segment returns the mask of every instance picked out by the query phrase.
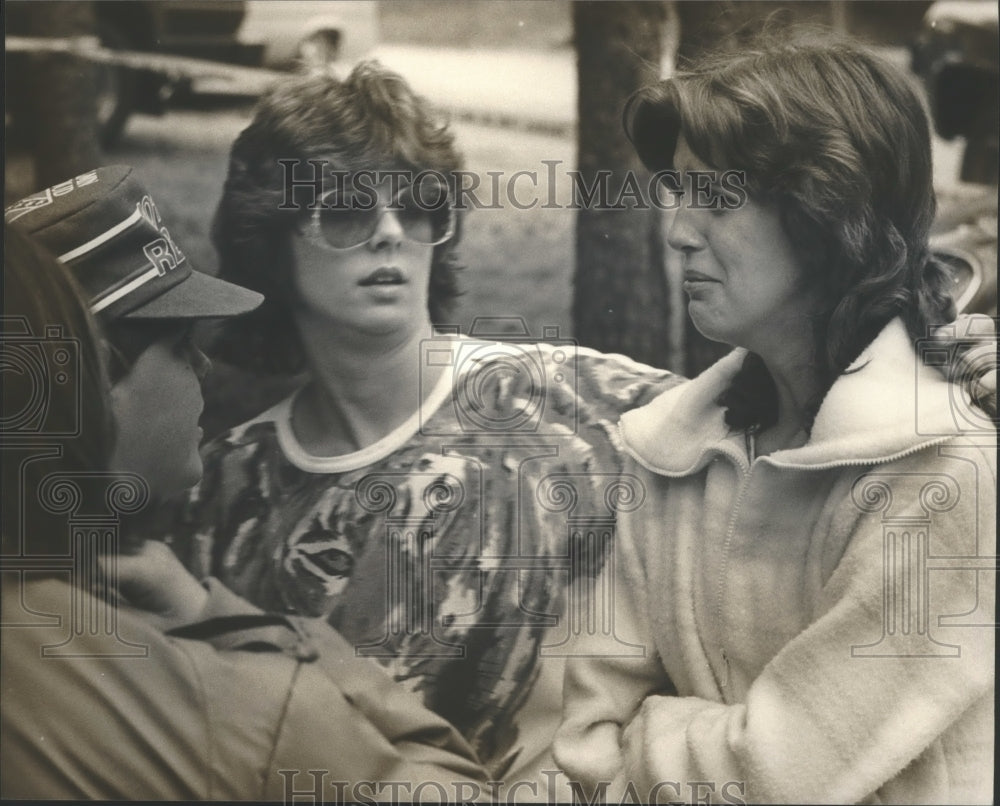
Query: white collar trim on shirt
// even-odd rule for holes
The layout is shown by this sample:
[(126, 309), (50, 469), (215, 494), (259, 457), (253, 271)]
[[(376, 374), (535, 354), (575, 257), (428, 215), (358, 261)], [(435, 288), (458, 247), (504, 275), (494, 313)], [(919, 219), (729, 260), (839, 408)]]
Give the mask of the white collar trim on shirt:
[(377, 462), (399, 449), (417, 433), (423, 420), (434, 414), (443, 403), (451, 397), (454, 383), (454, 372), (449, 366), (442, 374), (437, 383), (420, 408), (398, 427), (379, 440), (355, 452), (333, 456), (317, 456), (310, 453), (303, 447), (295, 435), (291, 423), (291, 414), (294, 402), (303, 386), (268, 412), (274, 420), (279, 445), (285, 456), (292, 464), (303, 471), (315, 473), (341, 473), (359, 469)]

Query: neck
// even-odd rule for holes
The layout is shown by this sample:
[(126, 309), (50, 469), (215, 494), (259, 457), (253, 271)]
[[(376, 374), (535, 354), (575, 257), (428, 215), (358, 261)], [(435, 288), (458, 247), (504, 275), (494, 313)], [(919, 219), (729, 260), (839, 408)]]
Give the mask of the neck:
[(327, 321), (315, 321), (303, 316), (297, 320), (310, 368), (310, 381), (297, 400), (292, 412), (292, 427), (303, 448), (316, 455), (338, 455), (359, 450), (382, 439), (414, 414), (422, 403), (422, 397), (435, 387), (445, 367), (425, 365), (421, 355), (421, 342), (434, 333), (429, 319), (408, 331), (379, 334), (335, 332)]
[(765, 353), (759, 353), (775, 384), (777, 392), (777, 422), (758, 437), (758, 454), (762, 455), (777, 450), (795, 447), (805, 444), (812, 414), (811, 407), (823, 390), (822, 383), (811, 335), (801, 336), (797, 338), (791, 337)]

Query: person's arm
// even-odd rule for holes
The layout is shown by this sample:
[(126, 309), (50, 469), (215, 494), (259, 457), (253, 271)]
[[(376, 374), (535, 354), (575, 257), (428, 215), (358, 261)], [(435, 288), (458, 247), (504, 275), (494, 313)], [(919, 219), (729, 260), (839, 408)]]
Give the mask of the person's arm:
[[(733, 792), (749, 802), (855, 802), (874, 794), (916, 760), (958, 720), (990, 705), (994, 677), (994, 630), (995, 573), (965, 570), (924, 572), (930, 584), (927, 632), (936, 642), (956, 646), (949, 656), (918, 656), (909, 630), (883, 631), (883, 614), (893, 603), (884, 601), (885, 574), (882, 512), (862, 514), (850, 499), (844, 503), (832, 527), (851, 529), (846, 552), (824, 588), (815, 621), (777, 654), (751, 686), (744, 702), (729, 705), (693, 697), (649, 697), (623, 733), (622, 767), (613, 787), (620, 788), (631, 782), (644, 794), (662, 781), (678, 782), (683, 789), (697, 782), (734, 785)], [(956, 478), (959, 493), (950, 510), (934, 514), (928, 552), (935, 557), (991, 557), (995, 555), (995, 467), (966, 450), (959, 460), (929, 471), (925, 463), (897, 463), (900, 474), (921, 482), (934, 476)], [(925, 517), (924, 501), (895, 489), (892, 501), (894, 518)], [(986, 617), (976, 625), (960, 627), (940, 623), (939, 617), (971, 613), (978, 604)], [(941, 753), (985, 752), (965, 738), (949, 744)], [(924, 791), (926, 798), (947, 797), (951, 781), (937, 781), (943, 792)], [(877, 651), (856, 649), (879, 641)], [(906, 773), (920, 776), (919, 761)], [(896, 595), (907, 592), (901, 580)], [(911, 550), (920, 550), (915, 538)]]
[[(353, 646), (323, 620), (279, 617), (285, 627), (211, 577), (199, 583), (164, 544), (148, 540), (137, 552), (118, 559), (119, 589), (133, 607), (143, 611), (146, 621), (178, 638), (198, 638), (220, 650), (235, 679), (246, 674), (247, 665), (262, 657), (262, 645), (297, 658), (303, 663), (285, 705), (275, 755), (293, 769), (294, 761), (304, 773), (323, 759), (342, 778), (405, 781), (413, 785), (429, 780), (461, 787), (457, 795), (486, 792), (486, 775), (472, 749), (450, 723), (427, 709), (416, 694), (403, 688), (370, 660), (357, 657)], [(284, 780), (272, 769), (265, 787), (269, 793)], [(228, 686), (212, 689), (217, 696), (230, 697)], [(314, 748), (304, 737), (326, 737)], [(218, 665), (202, 661), (203, 669), (216, 670)], [(240, 652), (248, 644), (256, 646), (255, 652)]]
[[(128, 603), (141, 612), (148, 622), (165, 632), (178, 627), (218, 617), (262, 613), (262, 611), (231, 591), (216, 579), (210, 577), (200, 581), (184, 567), (170, 548), (161, 542), (147, 540), (136, 552), (119, 555), (116, 560), (118, 590)], [(104, 560), (105, 569), (110, 566), (109, 560)]]

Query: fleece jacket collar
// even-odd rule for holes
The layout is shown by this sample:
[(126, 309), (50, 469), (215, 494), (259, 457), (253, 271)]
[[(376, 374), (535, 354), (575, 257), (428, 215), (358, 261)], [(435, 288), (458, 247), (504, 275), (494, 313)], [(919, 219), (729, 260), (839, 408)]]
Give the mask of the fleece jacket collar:
[[(885, 328), (829, 390), (819, 410), (808, 442), (804, 446), (775, 452), (761, 459), (777, 466), (811, 468), (884, 462), (961, 434), (963, 420), (956, 416), (956, 399), (961, 407), (961, 389), (949, 383), (938, 370), (924, 365), (916, 355), (902, 320), (894, 319)], [(665, 475), (686, 475), (702, 468), (732, 433), (716, 400), (728, 386), (748, 353), (738, 348), (688, 383), (669, 390), (648, 405), (624, 414), (619, 425), (626, 449), (640, 464)]]

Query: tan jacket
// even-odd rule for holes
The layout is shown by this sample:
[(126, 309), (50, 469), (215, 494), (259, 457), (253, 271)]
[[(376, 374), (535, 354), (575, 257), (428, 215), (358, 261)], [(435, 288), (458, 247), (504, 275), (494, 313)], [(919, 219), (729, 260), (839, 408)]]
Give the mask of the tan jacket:
[(615, 553), (615, 631), (619, 639), (645, 647), (645, 658), (577, 658), (569, 663), (564, 720), (554, 750), (570, 777), (590, 783), (612, 782), (607, 795), (616, 801), (631, 781), (640, 800), (696, 800), (707, 795), (715, 802), (989, 802), (992, 796), (994, 659), (996, 436), (988, 422), (963, 408), (960, 390), (917, 361), (902, 322), (892, 322), (827, 394), (807, 445), (749, 461), (743, 434), (729, 434), (716, 400), (746, 355), (738, 350), (686, 385), (623, 417), (621, 432), (645, 491), (645, 504), (622, 515)]
[[(209, 606), (200, 622), (165, 635), (148, 624), (141, 611), (118, 604), (118, 635), (135, 645), (148, 647), (148, 657), (42, 657), (41, 646), (61, 643), (68, 636), (71, 586), (61, 578), (27, 581), (22, 600), (33, 612), (63, 615), (60, 626), (5, 627), (0, 636), (0, 796), (19, 800), (32, 798), (292, 801), (319, 792), (316, 803), (358, 800), (440, 800), (473, 799), (486, 790), (485, 775), (467, 744), (447, 722), (431, 712), (369, 660), (354, 657), (353, 648), (325, 624), (266, 616), (213, 581)], [(4, 580), (3, 603), (5, 614), (21, 613), (20, 586)], [(88, 594), (83, 601), (85, 612), (97, 612), (96, 603)], [(87, 651), (86, 631), (74, 651)]]

